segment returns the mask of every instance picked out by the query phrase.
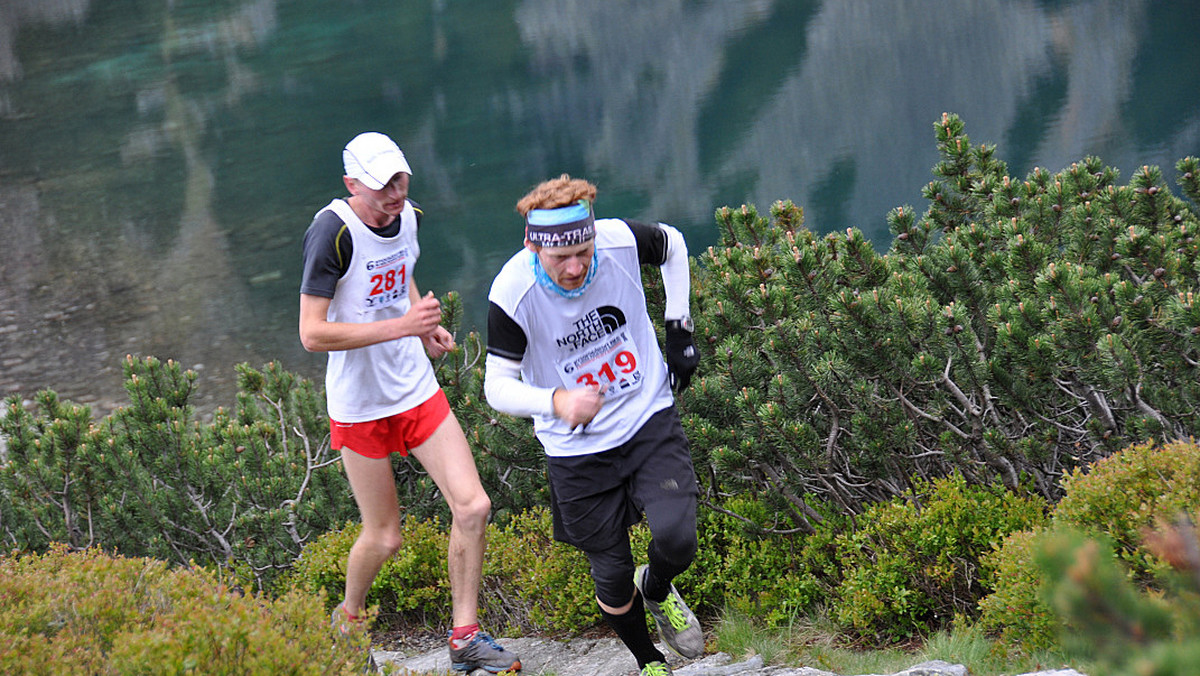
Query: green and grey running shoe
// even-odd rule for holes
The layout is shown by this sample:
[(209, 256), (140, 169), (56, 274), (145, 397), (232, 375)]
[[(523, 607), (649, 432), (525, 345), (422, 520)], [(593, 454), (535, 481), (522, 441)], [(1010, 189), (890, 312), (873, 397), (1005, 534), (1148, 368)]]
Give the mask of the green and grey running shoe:
[(673, 672), (664, 662), (658, 661), (654, 661), (645, 665), (640, 672), (639, 676), (670, 676)]
[(704, 637), (698, 620), (679, 594), (673, 584), (666, 599), (658, 603), (646, 597), (643, 589), (645, 576), (648, 571), (648, 565), (642, 565), (636, 570), (634, 579), (635, 585), (642, 594), (645, 605), (654, 619), (661, 639), (672, 651), (685, 658), (696, 658), (704, 653)]
[(452, 641), (450, 649), (451, 666), (455, 670), (469, 673), (476, 669), (482, 669), (492, 674), (520, 671), (522, 666), (518, 657), (498, 644), (491, 636), (482, 631), (477, 631), (469, 641), (457, 649)]

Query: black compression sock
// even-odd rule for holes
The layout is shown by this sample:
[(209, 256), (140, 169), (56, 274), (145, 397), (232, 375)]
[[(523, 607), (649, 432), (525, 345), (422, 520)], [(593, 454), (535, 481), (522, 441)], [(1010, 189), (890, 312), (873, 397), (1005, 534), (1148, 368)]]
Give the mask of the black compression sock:
[(645, 597), (657, 603), (664, 601), (670, 592), (671, 584), (671, 579), (662, 580), (654, 575), (654, 565), (649, 565), (646, 569), (642, 579), (640, 588)]
[(627, 613), (620, 615), (613, 615), (601, 609), (601, 613), (605, 620), (631, 652), (637, 661), (639, 670), (651, 662), (657, 661), (666, 662), (665, 657), (656, 647), (648, 630), (644, 606), (641, 595), (636, 593), (632, 606)]

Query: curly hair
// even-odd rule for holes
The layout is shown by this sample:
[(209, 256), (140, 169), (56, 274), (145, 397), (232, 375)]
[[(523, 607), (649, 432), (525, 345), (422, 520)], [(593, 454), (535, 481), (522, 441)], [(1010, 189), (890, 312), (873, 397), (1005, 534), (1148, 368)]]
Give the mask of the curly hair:
[(565, 173), (556, 178), (545, 181), (539, 184), (517, 202), (516, 211), (523, 217), (527, 216), (529, 211), (535, 209), (551, 209), (573, 204), (582, 199), (586, 199), (590, 202), (594, 202), (597, 191), (596, 186), (584, 179), (574, 179)]

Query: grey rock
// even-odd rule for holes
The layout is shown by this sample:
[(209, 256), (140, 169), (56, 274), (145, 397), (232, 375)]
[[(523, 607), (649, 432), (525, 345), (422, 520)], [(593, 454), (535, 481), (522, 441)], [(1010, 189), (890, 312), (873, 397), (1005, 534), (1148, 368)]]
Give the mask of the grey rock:
[[(540, 674), (555, 674), (559, 676), (567, 676), (571, 674), (593, 674), (597, 676), (621, 676), (636, 672), (636, 664), (623, 645), (614, 639), (582, 639), (564, 642), (541, 638), (507, 638), (498, 640), (505, 648), (517, 654), (522, 662), (522, 673), (528, 676)], [(445, 674), (451, 670), (448, 649), (440, 648), (416, 656), (404, 657), (381, 651), (374, 652), (376, 663), (390, 662), (414, 674)], [(475, 670), (477, 674), (487, 674), (482, 670)]]
[(730, 663), (731, 657), (725, 653), (717, 653), (685, 666), (673, 669), (675, 676), (731, 676), (749, 674), (762, 669), (764, 665), (762, 657), (756, 655), (744, 661), (734, 663)]
[[(567, 642), (541, 638), (506, 638), (497, 640), (508, 649), (519, 655), (523, 665), (522, 676), (637, 676), (636, 664), (626, 648), (616, 639), (580, 639)], [(683, 660), (660, 646), (676, 676), (844, 676), (810, 667), (765, 666), (760, 655), (736, 662), (727, 653), (716, 653), (694, 661)], [(415, 676), (424, 674), (442, 676), (450, 671), (449, 651), (442, 648), (411, 656), (396, 652), (373, 651), (377, 664), (391, 663), (400, 668), (401, 672)], [(888, 676), (972, 676), (964, 665), (936, 660), (922, 663)], [(1020, 675), (1025, 676), (1087, 676), (1072, 669), (1060, 669)], [(471, 676), (486, 676), (486, 672), (477, 669)]]
[(895, 675), (898, 676), (970, 676), (968, 669), (964, 665), (952, 664), (939, 660), (920, 663)]

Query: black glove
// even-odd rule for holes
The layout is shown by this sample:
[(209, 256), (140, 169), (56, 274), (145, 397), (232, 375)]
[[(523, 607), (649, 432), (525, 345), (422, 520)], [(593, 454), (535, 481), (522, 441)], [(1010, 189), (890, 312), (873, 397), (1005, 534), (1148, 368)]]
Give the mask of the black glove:
[(691, 332), (679, 326), (667, 326), (665, 330), (665, 357), (668, 367), (670, 387), (678, 393), (688, 386), (692, 376), (699, 364), (700, 358)]

